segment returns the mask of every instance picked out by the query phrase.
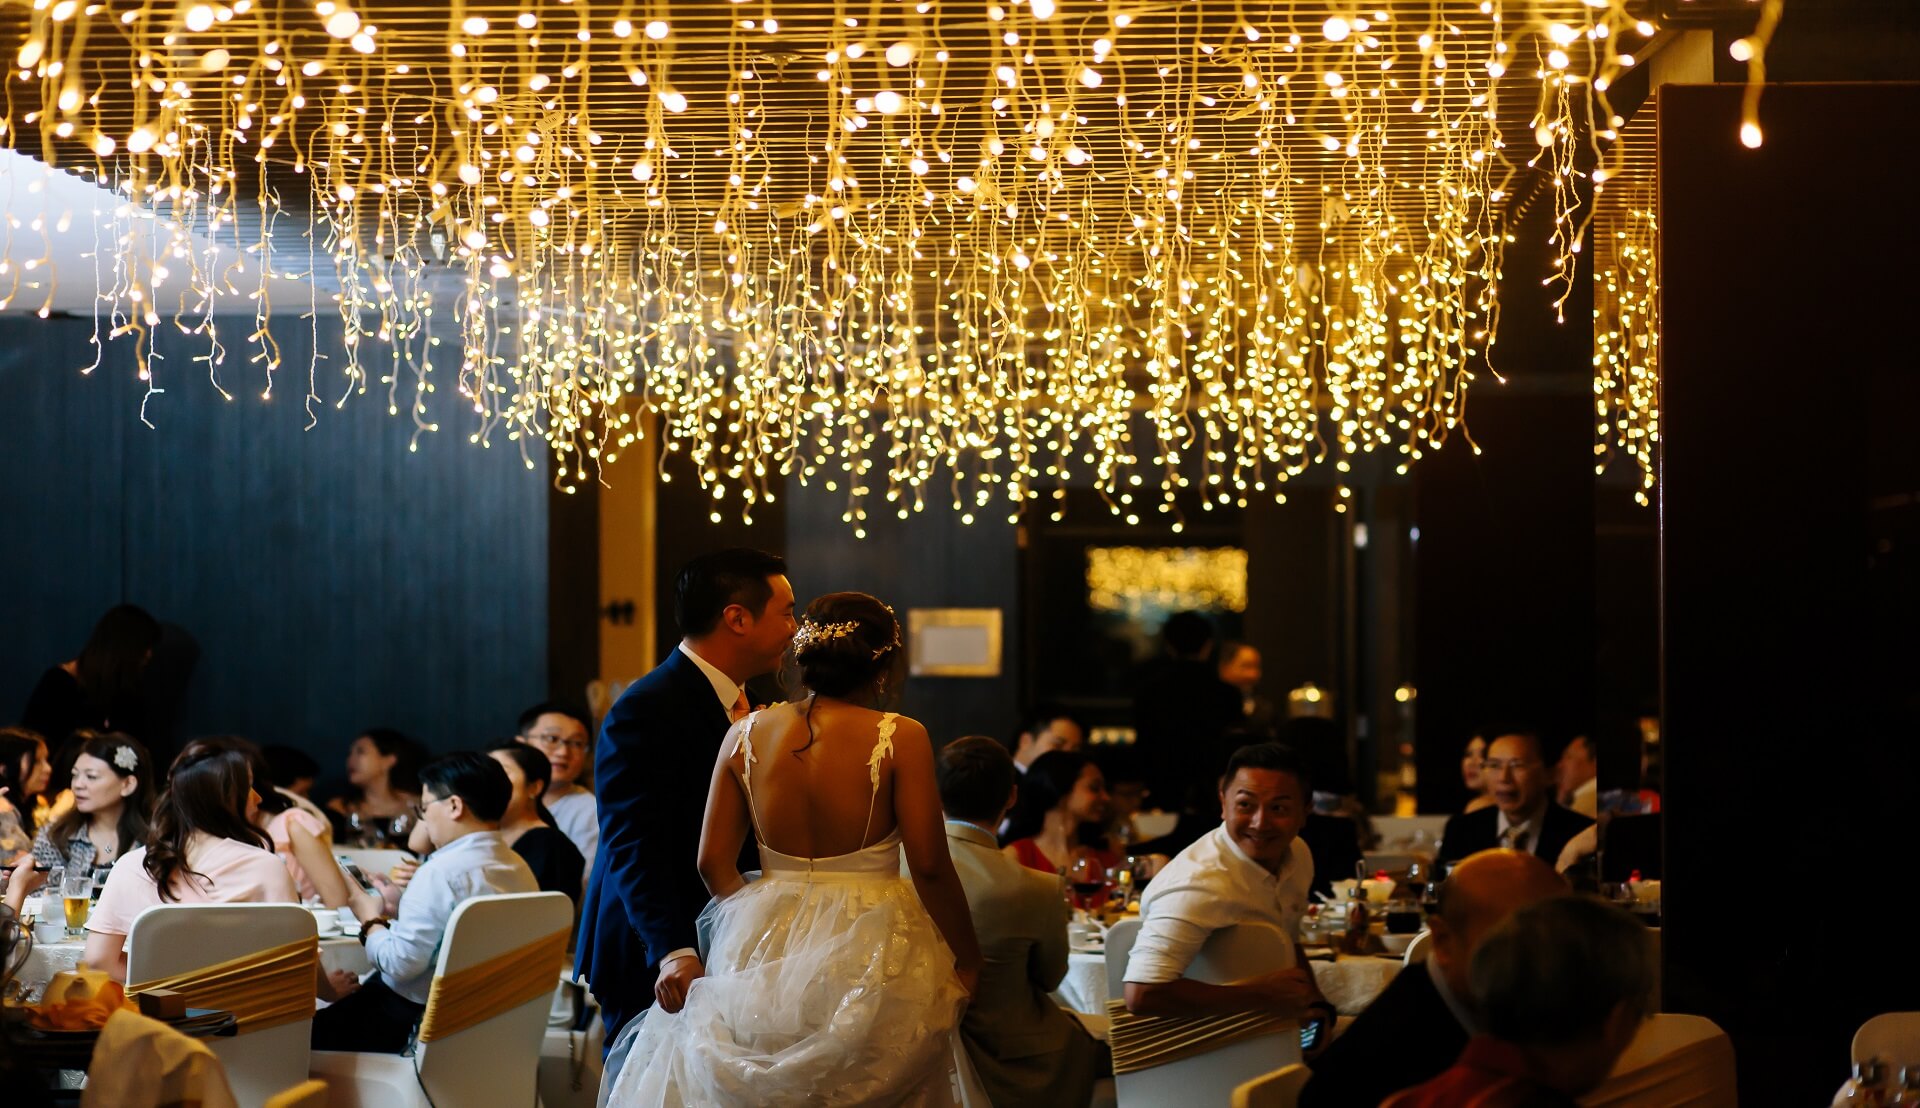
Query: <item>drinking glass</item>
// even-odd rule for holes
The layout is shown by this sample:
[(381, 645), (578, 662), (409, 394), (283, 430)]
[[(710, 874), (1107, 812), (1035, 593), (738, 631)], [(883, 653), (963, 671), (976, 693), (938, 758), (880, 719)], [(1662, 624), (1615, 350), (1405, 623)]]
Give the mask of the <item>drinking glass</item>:
[(1135, 880), (1135, 858), (1128, 856), (1108, 871), (1108, 881), (1109, 887), (1118, 904), (1123, 910), (1131, 905)]
[(1068, 867), (1067, 882), (1073, 896), (1074, 907), (1090, 912), (1098, 912), (1107, 899), (1107, 883), (1105, 871), (1092, 857), (1083, 854)]
[(68, 938), (79, 937), (84, 931), (90, 910), (93, 885), (92, 875), (86, 869), (69, 869), (64, 873), (61, 888)]

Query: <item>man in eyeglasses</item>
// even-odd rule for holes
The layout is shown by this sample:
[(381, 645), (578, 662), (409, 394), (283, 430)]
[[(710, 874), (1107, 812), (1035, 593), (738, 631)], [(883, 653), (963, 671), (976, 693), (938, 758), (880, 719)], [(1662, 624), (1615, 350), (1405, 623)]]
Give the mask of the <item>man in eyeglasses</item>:
[(591, 873), (599, 842), (598, 804), (594, 795), (580, 782), (589, 772), (588, 760), (592, 739), (586, 715), (569, 706), (552, 703), (535, 704), (520, 715), (516, 729), (516, 739), (543, 752), (551, 765), (551, 783), (543, 799), (560, 831), (574, 844), (584, 858), (586, 872)]
[(1483, 780), (1494, 802), (1493, 807), (1453, 816), (1446, 825), (1439, 855), (1442, 861), (1456, 861), (1486, 849), (1507, 848), (1535, 855), (1553, 864), (1568, 841), (1594, 822), (1590, 818), (1553, 803), (1552, 780), (1536, 734), (1510, 733), (1497, 736), (1488, 747), (1483, 766)]

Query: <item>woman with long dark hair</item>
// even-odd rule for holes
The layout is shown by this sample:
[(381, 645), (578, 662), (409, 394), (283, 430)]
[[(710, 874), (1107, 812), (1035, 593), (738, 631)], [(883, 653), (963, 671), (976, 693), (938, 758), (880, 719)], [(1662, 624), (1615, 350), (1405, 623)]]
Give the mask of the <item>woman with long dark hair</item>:
[(425, 748), (395, 729), (370, 728), (355, 739), (347, 754), (348, 790), (328, 803), (328, 809), (335, 814), (340, 845), (367, 846), (405, 845), (405, 832), (388, 830), (395, 817), (407, 817), (408, 825), (420, 799), (419, 771), (426, 760)]
[(38, 733), (23, 727), (0, 727), (0, 862), (9, 862), (32, 849), (36, 823), (36, 809), (40, 792), (45, 788), (48, 778), (48, 761), (46, 744)]
[(1111, 802), (1101, 770), (1086, 754), (1076, 751), (1053, 751), (1036, 758), (1018, 782), (1018, 795), (1008, 823), (1003, 852), (1027, 868), (1062, 875), (1081, 855), (1091, 856), (1105, 870), (1120, 863), (1122, 854), (1107, 832), (1106, 821)]
[(120, 981), (125, 981), (124, 943), (134, 921), (146, 908), (168, 903), (300, 903), (297, 890), (266, 834), (253, 824), (260, 798), (254, 790), (249, 752), (229, 739), (195, 739), (184, 748), (170, 769), (167, 788), (158, 801), (147, 845), (124, 854), (114, 866), (87, 923), (86, 961)]
[(161, 640), (161, 625), (149, 613), (135, 605), (123, 604), (110, 609), (99, 619), (77, 656), (45, 671), (29, 697), (19, 722), (43, 736), (53, 749), (53, 775), (46, 787), (50, 796), (67, 789), (72, 766), (79, 744), (72, 736), (80, 729), (147, 736), (141, 705), (145, 670)]
[(581, 852), (559, 828), (543, 801), (551, 780), (551, 766), (545, 754), (532, 746), (515, 741), (498, 745), (488, 754), (501, 764), (512, 786), (512, 797), (499, 825), (503, 840), (527, 863), (542, 891), (558, 891), (567, 894), (577, 904), (584, 890), (585, 862)]
[(26, 897), (46, 882), (53, 868), (62, 868), (67, 874), (86, 873), (98, 877), (110, 870), (120, 854), (144, 843), (154, 802), (156, 770), (144, 745), (122, 733), (77, 732), (81, 744), (73, 766), (71, 786), (73, 804), (38, 831), (33, 846), (33, 865), (17, 866), (5, 892), (6, 903), (18, 912)]

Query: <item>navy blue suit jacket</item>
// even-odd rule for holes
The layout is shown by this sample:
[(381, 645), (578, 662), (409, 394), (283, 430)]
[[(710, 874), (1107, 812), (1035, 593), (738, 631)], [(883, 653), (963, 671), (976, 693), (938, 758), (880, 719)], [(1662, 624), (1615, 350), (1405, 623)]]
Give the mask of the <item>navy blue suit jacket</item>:
[[(575, 966), (604, 1009), (623, 1021), (650, 1006), (660, 960), (673, 950), (697, 946), (695, 922), (710, 897), (697, 869), (697, 852), (709, 784), (719, 747), (731, 724), (705, 673), (677, 648), (658, 667), (626, 689), (606, 717), (597, 743), (594, 774), (601, 838), (582, 911)], [(609, 1026), (609, 1042), (618, 1028)]]

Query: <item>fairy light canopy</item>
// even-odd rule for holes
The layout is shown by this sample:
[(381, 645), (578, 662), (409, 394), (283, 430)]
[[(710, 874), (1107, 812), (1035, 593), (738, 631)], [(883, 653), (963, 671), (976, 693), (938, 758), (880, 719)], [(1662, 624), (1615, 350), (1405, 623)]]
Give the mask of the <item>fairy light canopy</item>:
[[(1182, 489), (1210, 508), (1273, 495), (1314, 463), (1345, 473), (1365, 453), (1407, 465), (1461, 433), (1469, 384), (1487, 367), (1503, 278), (1571, 285), (1586, 219), (1584, 179), (1616, 125), (1606, 91), (1661, 34), (1622, 0), (1267, 1), (997, 0), (981, 3), (818, 0), (526, 0), (516, 4), (390, 0), (110, 2), (34, 0), (0, 6), (0, 24), (16, 44), (0, 140), (55, 165), (86, 171), (124, 200), (103, 221), (100, 273), (21, 276), (33, 236), (15, 233), (0, 290), (15, 307), (45, 305), (63, 282), (91, 283), (98, 336), (133, 343), (141, 376), (158, 390), (154, 332), (177, 327), (223, 353), (207, 364), (221, 390), (271, 392), (284, 313), (338, 317), (346, 359), (304, 372), (309, 410), (375, 390), (416, 425), (552, 453), (560, 483), (583, 482), (647, 433), (687, 458), (721, 511), (750, 513), (793, 477), (846, 495), (848, 522), (946, 500), (965, 517), (1060, 509), (1066, 480), (1091, 480), (1127, 519), (1172, 511)], [(1508, 198), (1520, 186), (1554, 197), (1554, 260), (1548, 273), (1503, 274)], [(243, 258), (210, 259), (194, 237), (238, 244)], [(234, 314), (253, 317), (242, 335), (219, 333)]]

